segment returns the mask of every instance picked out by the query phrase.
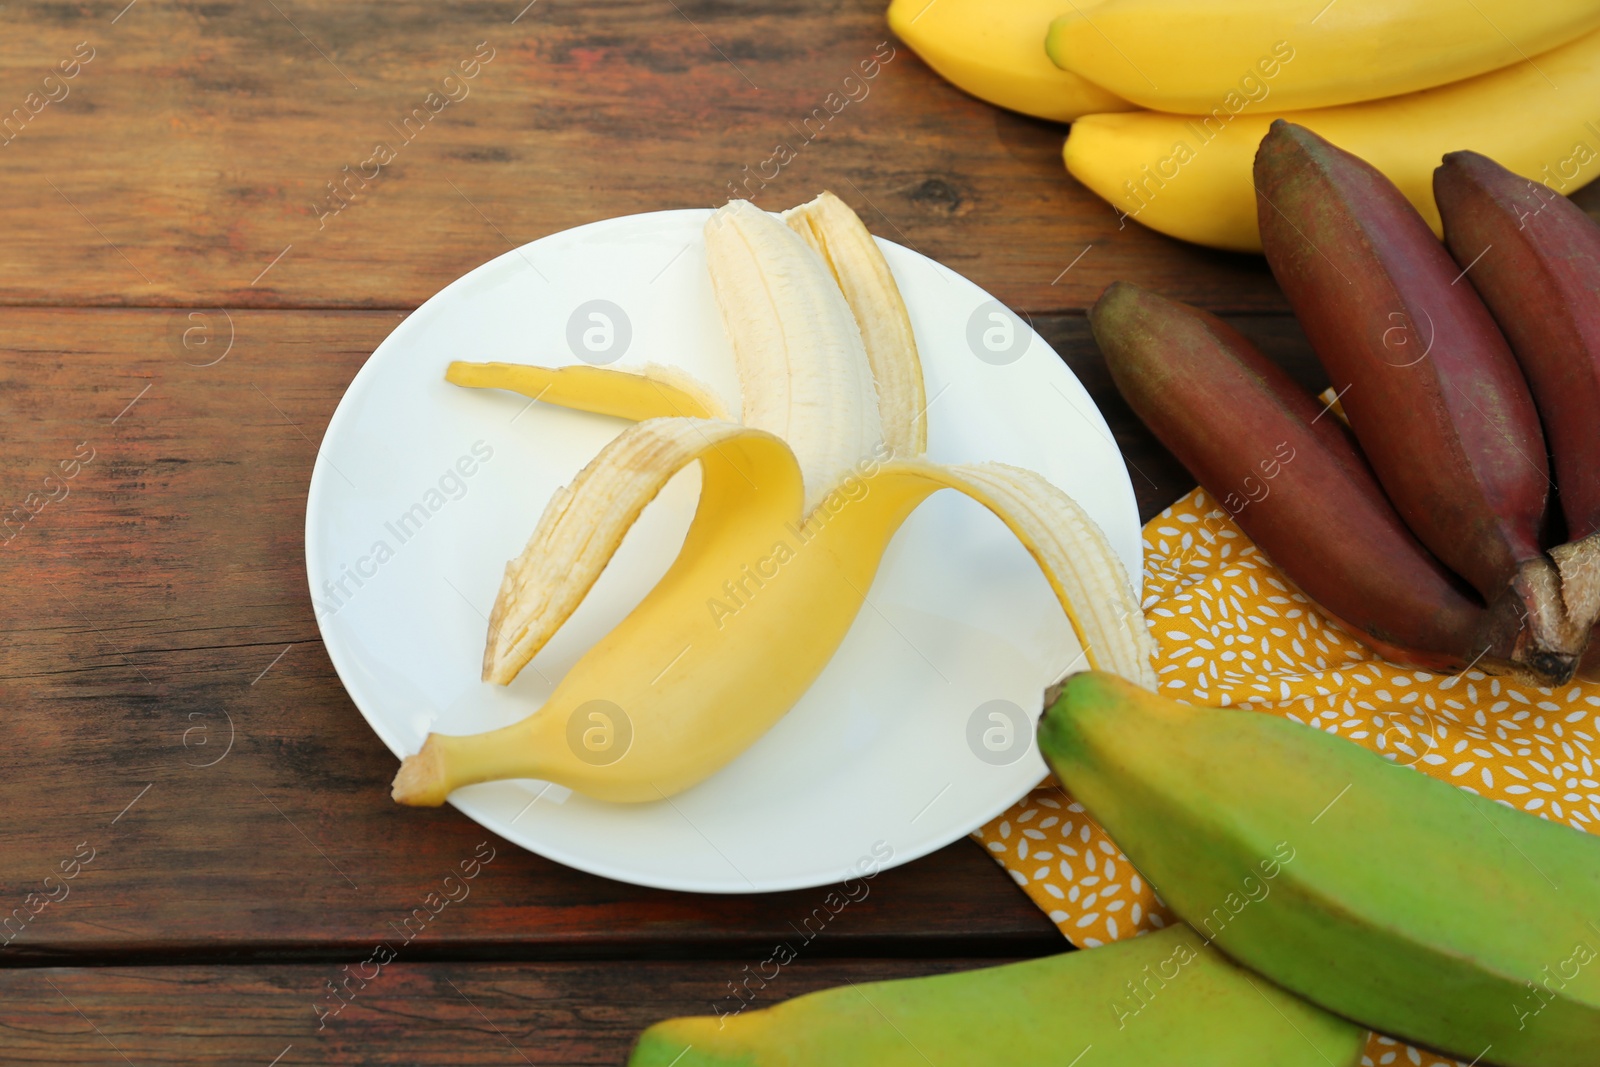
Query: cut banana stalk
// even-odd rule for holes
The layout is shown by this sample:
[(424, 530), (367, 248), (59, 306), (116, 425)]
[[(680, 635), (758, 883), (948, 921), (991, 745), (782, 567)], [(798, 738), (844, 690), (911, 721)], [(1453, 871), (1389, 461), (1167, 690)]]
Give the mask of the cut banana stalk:
[[(396, 801), (435, 806), (462, 785), (505, 778), (543, 778), (606, 801), (637, 802), (665, 798), (708, 777), (759, 738), (802, 696), (831, 658), (859, 612), (889, 541), (909, 514), (934, 491), (953, 487), (1002, 518), (1037, 561), (1066, 612), (1090, 664), (1153, 688), (1152, 641), (1122, 565), (1096, 525), (1070, 497), (1033, 472), (995, 464), (947, 467), (920, 460), (923, 385), (904, 304), (875, 243), (845, 205), (825, 197), (799, 210), (805, 240), (776, 217), (737, 200), (714, 215), (705, 228), (713, 284), (733, 346), (743, 392), (744, 424), (723, 420), (715, 394), (678, 373), (452, 363), (448, 380), (470, 387), (504, 388), (577, 409), (643, 419), (617, 436), (548, 506), (524, 552), (509, 564), (493, 611), (484, 663), (484, 679), (507, 685), (576, 609), (642, 510), (676, 472), (697, 461), (702, 470), (701, 499), (677, 560), (645, 599), (571, 669), (540, 710), (511, 726), (470, 737), (431, 734), (418, 754), (405, 760), (393, 786)], [(893, 459), (883, 428), (910, 454)]]

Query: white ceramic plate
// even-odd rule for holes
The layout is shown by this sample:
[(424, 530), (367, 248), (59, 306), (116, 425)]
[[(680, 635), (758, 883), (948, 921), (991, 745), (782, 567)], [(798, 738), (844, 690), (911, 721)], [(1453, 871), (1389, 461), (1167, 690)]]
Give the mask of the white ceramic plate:
[[(329, 657), (360, 711), (396, 757), (416, 751), (429, 730), (471, 734), (530, 714), (577, 659), (642, 597), (677, 554), (697, 497), (698, 469), (682, 472), (650, 506), (580, 609), (511, 687), (479, 681), (487, 617), (506, 561), (520, 551), (547, 501), (623, 427), (618, 420), (541, 405), (508, 393), (455, 388), (442, 378), (450, 359), (566, 364), (582, 358), (624, 368), (652, 362), (676, 365), (716, 388), (737, 412), (738, 383), (708, 279), (700, 230), (708, 211), (687, 209), (612, 219), (548, 236), (482, 265), (429, 299), (385, 340), (351, 383), (330, 423), (310, 481), (305, 558)], [(1021, 797), (1046, 771), (1031, 738), (1044, 687), (1081, 656), (1073, 633), (1033, 561), (995, 517), (955, 492), (938, 492), (898, 533), (848, 638), (811, 690), (761, 741), (709, 780), (667, 802), (625, 806), (597, 802), (541, 782), (507, 781), (459, 789), (450, 801), (484, 827), (530, 850), (586, 871), (642, 885), (706, 892), (768, 891), (835, 883), (867, 861), (875, 869), (907, 862), (965, 835)], [(1142, 557), (1135, 499), (1118, 450), (1091, 399), (1046, 342), (982, 290), (917, 252), (880, 240), (909, 308), (926, 373), (933, 461), (1004, 461), (1036, 470), (1073, 495), (1103, 527), (1137, 582)]]

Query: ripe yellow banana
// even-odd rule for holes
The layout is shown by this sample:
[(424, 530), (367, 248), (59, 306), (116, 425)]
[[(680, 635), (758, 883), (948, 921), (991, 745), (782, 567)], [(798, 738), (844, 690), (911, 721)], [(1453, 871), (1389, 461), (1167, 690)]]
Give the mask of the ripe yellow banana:
[(1261, 110), (1190, 116), (1150, 112), (1087, 116), (1073, 125), (1063, 151), (1067, 169), (1124, 216), (1179, 239), (1236, 251), (1261, 251), (1252, 169), (1256, 149), (1276, 116), (1301, 125), (1372, 164), (1394, 182), (1437, 232), (1442, 228), (1432, 192), (1432, 172), (1447, 151), (1474, 150), (1497, 160), (1515, 172), (1568, 195), (1600, 173), (1600, 31), (1519, 64), (1447, 86), (1378, 101), (1306, 111)]
[(1522, 62), (1600, 27), (1600, 4), (1587, 0), (1295, 0), (1108, 0), (1097, 6), (1067, 4), (1051, 25), (1046, 48), (1055, 64), (1146, 108), (1185, 114), (1206, 114), (1230, 97), (1270, 102), (1277, 109), (1313, 109), (1400, 95), (1468, 78)]
[[(738, 200), (713, 215), (706, 227), (708, 262), (744, 392), (742, 424), (719, 418), (717, 398), (690, 381), (602, 368), (543, 369), (494, 364), (452, 364), (447, 378), (462, 385), (510, 389), (571, 407), (642, 419), (615, 438), (548, 506), (522, 555), (509, 564), (491, 618), (484, 679), (508, 684), (575, 610), (643, 508), (676, 472), (697, 461), (702, 471), (701, 500), (677, 560), (636, 609), (577, 662), (541, 708), (512, 726), (469, 737), (432, 734), (396, 777), (393, 796), (404, 804), (436, 805), (460, 785), (511, 777), (551, 780), (600, 799), (630, 803), (660, 799), (700, 782), (751, 744), (795, 703), (830, 659), (860, 609), (889, 540), (914, 507), (939, 488), (954, 488), (994, 511), (1034, 556), (1068, 614), (1091, 663), (1152, 687), (1151, 638), (1122, 566), (1091, 519), (1066, 495), (1033, 472), (996, 464), (947, 467), (891, 452), (879, 429), (920, 443), (922, 412), (904, 405), (924, 387), (904, 307), (880, 252), (848, 208), (826, 196), (785, 221)], [(890, 411), (879, 417), (879, 396), (890, 396)]]
[(888, 10), (888, 24), (934, 71), (959, 88), (990, 103), (1022, 113), (1059, 122), (1071, 122), (1081, 115), (1130, 109), (1134, 106), (1078, 75), (1056, 68), (1045, 53), (1044, 38), (1052, 20), (1063, 12), (1065, 0), (1012, 0), (999, 4), (978, 0), (892, 0)]

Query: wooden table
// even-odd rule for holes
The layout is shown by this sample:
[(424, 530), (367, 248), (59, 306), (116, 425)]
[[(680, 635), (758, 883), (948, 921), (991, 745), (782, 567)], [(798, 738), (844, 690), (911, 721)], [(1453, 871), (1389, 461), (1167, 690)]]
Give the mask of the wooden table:
[[(619, 1064), (640, 1027), (669, 1014), (702, 1013), (822, 899), (823, 891), (717, 898), (644, 890), (585, 875), (510, 847), (451, 810), (402, 810), (387, 798), (394, 761), (352, 707), (320, 643), (303, 573), (303, 502), (318, 440), (346, 385), (373, 348), (410, 310), (461, 273), (517, 244), (584, 222), (638, 211), (719, 204), (739, 181), (773, 209), (833, 188), (879, 233), (938, 258), (1025, 313), (1088, 385), (1116, 431), (1147, 517), (1188, 488), (1188, 479), (1115, 398), (1085, 325), (1084, 308), (1110, 280), (1128, 279), (1226, 314), (1314, 386), (1317, 372), (1261, 261), (1182, 246), (1130, 225), (1063, 174), (1058, 127), (994, 110), (951, 89), (887, 34), (878, 0), (672, 0), (417, 2), (113, 0), (82, 5), (20, 3), (0, 8), (0, 234), (0, 505), (14, 518), (0, 547), (0, 702), (11, 737), (0, 759), (0, 916), (17, 915), (0, 959), (0, 1061), (10, 1064), (231, 1063)], [(771, 1000), (844, 981), (930, 973), (1062, 950), (1060, 935), (978, 848), (965, 840), (877, 879), (773, 984)], [(489, 855), (467, 898), (444, 909), (375, 978), (367, 959), (473, 853)], [(801, 141), (801, 124), (873, 53), (888, 56), (866, 93)], [(763, 186), (758, 174), (781, 141), (796, 157)]]

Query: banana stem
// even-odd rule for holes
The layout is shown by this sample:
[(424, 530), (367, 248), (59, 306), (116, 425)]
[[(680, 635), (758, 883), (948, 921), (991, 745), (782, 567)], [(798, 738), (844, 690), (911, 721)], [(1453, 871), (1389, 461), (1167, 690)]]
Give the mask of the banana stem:
[(1577, 541), (1552, 548), (1549, 553), (1556, 564), (1561, 578), (1561, 593), (1569, 618), (1587, 632), (1594, 624), (1600, 613), (1600, 531)]
[(393, 783), (392, 796), (395, 801), (412, 806), (438, 807), (457, 788), (486, 781), (514, 778), (540, 777), (542, 769), (536, 747), (529, 745), (525, 719), (505, 727), (479, 734), (462, 736), (430, 734), (417, 754), (405, 757)]
[[(1532, 673), (1542, 686), (1564, 685), (1571, 680), (1589, 639), (1597, 604), (1592, 587), (1595, 547), (1579, 542), (1521, 562), (1504, 594), (1489, 605), (1488, 628), (1504, 637), (1510, 635), (1512, 665)], [(1565, 569), (1558, 564), (1567, 548)], [(1568, 589), (1568, 574), (1574, 584)]]

